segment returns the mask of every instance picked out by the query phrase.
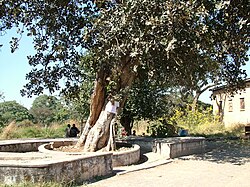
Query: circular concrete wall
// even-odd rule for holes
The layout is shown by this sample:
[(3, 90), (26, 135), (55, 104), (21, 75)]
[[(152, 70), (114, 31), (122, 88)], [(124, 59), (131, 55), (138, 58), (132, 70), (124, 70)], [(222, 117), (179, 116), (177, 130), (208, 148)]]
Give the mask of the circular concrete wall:
[[(135, 144), (125, 143), (121, 142), (117, 142), (117, 147), (120, 148), (118, 151), (114, 151), (110, 153), (114, 154), (112, 156), (112, 163), (113, 167), (121, 166), (125, 166), (133, 164), (136, 164), (140, 159), (140, 146)], [(66, 152), (54, 150), (54, 148), (58, 148), (62, 146), (71, 146), (76, 144), (76, 141), (56, 141), (58, 142), (53, 142), (45, 144), (42, 145), (38, 147), (39, 152), (50, 154), (56, 154), (75, 155), (89, 155), (89, 156), (94, 153), (88, 152)], [(127, 149), (122, 149), (122, 148), (126, 148)]]

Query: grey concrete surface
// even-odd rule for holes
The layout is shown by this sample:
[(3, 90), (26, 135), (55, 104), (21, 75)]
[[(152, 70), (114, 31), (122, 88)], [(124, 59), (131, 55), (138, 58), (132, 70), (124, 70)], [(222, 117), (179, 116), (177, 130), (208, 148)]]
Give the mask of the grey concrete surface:
[(136, 166), (129, 166), (121, 168), (117, 168), (117, 172), (114, 176), (93, 181), (86, 186), (92, 187), (137, 187), (250, 187), (249, 177), (250, 175), (250, 142), (246, 143), (233, 140), (231, 141), (216, 141), (206, 142), (206, 152), (202, 154), (193, 155), (167, 160), (157, 157), (151, 153), (144, 156), (149, 156), (147, 161)]

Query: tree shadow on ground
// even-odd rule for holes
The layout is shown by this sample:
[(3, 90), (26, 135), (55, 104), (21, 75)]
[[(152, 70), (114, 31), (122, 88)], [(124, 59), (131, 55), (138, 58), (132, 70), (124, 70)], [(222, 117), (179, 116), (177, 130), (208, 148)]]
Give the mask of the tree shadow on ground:
[[(96, 177), (88, 181), (87, 180), (87, 184), (89, 184), (97, 182), (101, 180), (107, 179), (108, 178), (113, 177), (119, 173), (126, 171), (122, 169), (117, 169), (117, 168), (113, 170), (111, 174), (106, 176)], [(132, 165), (138, 165), (142, 164), (148, 160), (148, 157), (146, 155), (142, 154), (140, 156), (140, 160), (136, 163)]]
[(225, 140), (221, 141), (206, 141), (206, 144), (205, 153), (201, 154), (198, 154), (190, 156), (179, 158), (182, 159), (204, 160), (219, 163), (230, 163), (236, 165), (242, 165), (248, 162), (250, 162), (250, 142), (243, 142), (239, 140)]
[(147, 160), (148, 162), (148, 157), (146, 155), (142, 154), (140, 156), (140, 160), (134, 165), (137, 165), (145, 163)]

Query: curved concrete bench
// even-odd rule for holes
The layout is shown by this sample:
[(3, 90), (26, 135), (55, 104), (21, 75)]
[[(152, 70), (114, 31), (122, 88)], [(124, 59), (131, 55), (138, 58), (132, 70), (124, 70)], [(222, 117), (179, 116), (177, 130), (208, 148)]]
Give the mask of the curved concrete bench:
[(52, 157), (32, 160), (11, 160), (0, 162), (0, 179), (1, 183), (11, 185), (24, 182), (24, 181), (36, 183), (37, 182), (47, 182), (51, 181), (60, 183), (64, 182), (67, 183), (71, 182), (82, 183), (85, 181), (98, 176), (106, 176), (112, 174), (113, 170), (112, 163), (112, 153), (94, 153), (91, 155), (82, 155), (68, 156), (55, 154)]
[[(140, 159), (140, 146), (133, 144), (133, 145), (128, 143), (116, 142), (118, 148), (121, 147), (130, 148), (128, 149), (119, 151), (109, 152), (112, 153), (112, 166), (114, 167), (121, 166), (125, 166), (137, 163)], [(49, 155), (57, 154), (58, 155), (93, 155), (93, 153), (89, 152), (65, 152), (53, 150), (53, 148), (58, 148), (62, 146), (76, 145), (76, 141), (66, 141), (58, 142), (60, 141), (56, 142), (55, 142), (44, 144), (38, 147), (39, 152), (46, 153)], [(95, 153), (99, 153), (101, 152), (97, 152)]]
[[(69, 144), (76, 141), (72, 139), (63, 139), (57, 140), (51, 139), (42, 141), (38, 139), (39, 140), (21, 140), (20, 142), (12, 141), (4, 141), (0, 142), (1, 151), (5, 151), (4, 148), (7, 148), (7, 151), (11, 148), (15, 148), (19, 146), (15, 151), (24, 150), (19, 148), (24, 147), (28, 150), (37, 151), (35, 152), (29, 152), (23, 153), (19, 152), (15, 153), (14, 152), (0, 152), (0, 168), (0, 182), (4, 184), (12, 185), (18, 183), (26, 181), (35, 182), (47, 182), (51, 181), (60, 183), (64, 182), (67, 183), (72, 182), (81, 183), (92, 178), (99, 176), (106, 176), (112, 174), (113, 170), (112, 161), (113, 152), (94, 152), (94, 153), (69, 155), (62, 152), (56, 151), (57, 152), (50, 151), (44, 153), (38, 152), (37, 153), (38, 149), (42, 149), (43, 145), (47, 142), (53, 141), (58, 142), (63, 142), (64, 145)], [(27, 148), (29, 144), (32, 148)], [(8, 156), (7, 160), (3, 159)]]
[(38, 151), (38, 148), (40, 145), (52, 142), (62, 142), (60, 141), (70, 142), (77, 141), (77, 139), (75, 138), (59, 138), (57, 139), (29, 139), (11, 140), (4, 140), (0, 141), (0, 152), (21, 152), (19, 153), (27, 152)]
[(127, 150), (113, 152), (112, 161), (113, 168), (114, 167), (121, 166), (125, 166), (137, 163), (140, 159), (140, 146), (135, 144), (131, 144), (131, 148)]

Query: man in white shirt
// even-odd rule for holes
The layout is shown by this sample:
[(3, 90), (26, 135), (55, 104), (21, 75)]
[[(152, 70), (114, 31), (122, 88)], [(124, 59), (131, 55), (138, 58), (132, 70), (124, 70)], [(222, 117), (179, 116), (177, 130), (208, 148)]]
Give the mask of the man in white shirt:
[(110, 99), (106, 106), (105, 110), (110, 113), (115, 114), (117, 114), (117, 108), (119, 108), (119, 102), (115, 101), (112, 97), (112, 99)]

